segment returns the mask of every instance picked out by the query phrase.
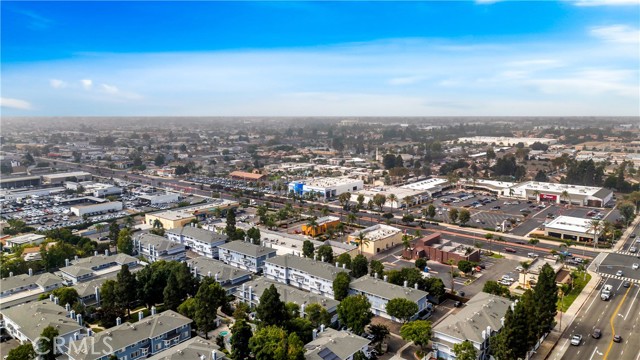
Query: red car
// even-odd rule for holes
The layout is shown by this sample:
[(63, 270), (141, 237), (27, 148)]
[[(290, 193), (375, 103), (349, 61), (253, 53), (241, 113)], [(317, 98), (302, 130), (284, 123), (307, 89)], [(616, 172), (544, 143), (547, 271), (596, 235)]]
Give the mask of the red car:
[(504, 251), (510, 253), (516, 253), (516, 250), (512, 248), (505, 248)]

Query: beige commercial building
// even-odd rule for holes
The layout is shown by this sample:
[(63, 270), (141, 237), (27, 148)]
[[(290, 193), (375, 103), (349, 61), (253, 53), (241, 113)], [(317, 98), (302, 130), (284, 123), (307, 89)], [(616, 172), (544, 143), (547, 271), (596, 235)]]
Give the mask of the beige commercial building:
[(164, 229), (171, 229), (180, 228), (186, 225), (195, 219), (202, 220), (210, 216), (218, 209), (224, 213), (231, 208), (238, 208), (239, 202), (222, 199), (215, 199), (214, 202), (196, 206), (172, 210), (150, 213), (145, 215), (145, 223), (152, 226), (156, 220), (160, 221)]
[(365, 239), (362, 248), (362, 253), (372, 254), (376, 254), (382, 251), (384, 251), (402, 243), (402, 232), (400, 229), (390, 226), (382, 224), (378, 224), (358, 231), (356, 231), (349, 235), (347, 241), (350, 243), (360, 246), (358, 238), (362, 232)]

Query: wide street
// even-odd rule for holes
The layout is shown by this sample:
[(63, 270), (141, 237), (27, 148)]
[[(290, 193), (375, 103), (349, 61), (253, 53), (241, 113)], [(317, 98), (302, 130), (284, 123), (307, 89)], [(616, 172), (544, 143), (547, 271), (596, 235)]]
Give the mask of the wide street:
[[(623, 287), (623, 280), (604, 277), (579, 311), (575, 319), (556, 346), (566, 350), (561, 359), (572, 360), (580, 359), (593, 360), (640, 360), (640, 317), (640, 303), (639, 299), (640, 287), (634, 283), (628, 288)], [(613, 286), (613, 297), (608, 301), (600, 300), (600, 290), (607, 284)], [(574, 334), (580, 334), (584, 338), (579, 346), (572, 346), (569, 341)], [(595, 329), (601, 329), (602, 335), (600, 339), (594, 339), (592, 335)], [(622, 339), (620, 343), (613, 342), (613, 334), (621, 335)]]

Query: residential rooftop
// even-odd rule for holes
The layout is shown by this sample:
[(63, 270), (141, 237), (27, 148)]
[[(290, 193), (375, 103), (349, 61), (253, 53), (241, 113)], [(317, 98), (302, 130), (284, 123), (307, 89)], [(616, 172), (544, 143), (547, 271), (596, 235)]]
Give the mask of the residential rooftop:
[(346, 331), (340, 331), (325, 327), (324, 331), (318, 333), (316, 338), (304, 346), (306, 350), (305, 355), (305, 360), (343, 360), (349, 358), (355, 353), (359, 351), (370, 343), (371, 341)]
[(394, 284), (368, 276), (363, 276), (357, 279), (352, 280), (349, 287), (360, 292), (369, 294), (389, 300), (396, 298), (405, 298), (414, 302), (417, 302), (428, 295), (428, 292), (413, 288), (413, 284), (407, 287)]
[(48, 300), (39, 300), (41, 301), (18, 305), (1, 311), (4, 318), (11, 319), (19, 328), (20, 332), (29, 338), (32, 342), (40, 336), (44, 328), (51, 326), (55, 328), (61, 336), (81, 330), (83, 327), (79, 325), (77, 321), (67, 317), (67, 312), (65, 308)]
[(204, 276), (209, 276), (214, 277), (218, 274), (218, 279), (217, 281), (223, 284), (234, 280), (240, 278), (253, 275), (250, 271), (240, 269), (230, 265), (228, 265), (221, 261), (201, 256), (186, 261), (187, 264), (194, 272), (196, 268), (198, 274)]
[(319, 278), (333, 280), (339, 272), (349, 272), (349, 270), (334, 266), (334, 265), (311, 259), (292, 255), (291, 254), (287, 254), (274, 257), (266, 260), (266, 264), (271, 264), (285, 268), (289, 268), (304, 272)]
[(260, 298), (265, 290), (274, 285), (278, 292), (282, 301), (287, 303), (292, 302), (300, 305), (305, 304), (305, 306), (316, 303), (320, 305), (327, 310), (336, 310), (339, 301), (292, 287), (279, 282), (269, 280), (263, 277), (258, 277), (243, 284), (243, 286), (236, 289), (236, 297), (242, 298), (242, 288), (244, 287), (248, 291), (249, 287), (252, 287), (252, 292), (256, 297)]
[(225, 244), (218, 246), (219, 249), (224, 249), (252, 257), (256, 258), (267, 255), (271, 253), (276, 253), (275, 249), (253, 244), (249, 242), (239, 241), (232, 241)]

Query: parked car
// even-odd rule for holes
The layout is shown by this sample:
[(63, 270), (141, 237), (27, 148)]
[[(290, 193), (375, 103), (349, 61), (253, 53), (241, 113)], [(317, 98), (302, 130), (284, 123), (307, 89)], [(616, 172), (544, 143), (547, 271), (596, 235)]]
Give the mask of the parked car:
[(633, 246), (629, 248), (629, 250), (631, 253), (635, 253), (639, 250), (634, 246)]
[(601, 336), (601, 330), (598, 328), (594, 329), (594, 330), (592, 334), (592, 337), (595, 339), (599, 339)]
[(539, 256), (535, 253), (531, 252), (527, 254), (527, 257), (532, 258), (536, 258)]
[(506, 247), (505, 249), (504, 247), (504, 251), (510, 253), (516, 253), (516, 250), (515, 249)]
[(622, 270), (619, 270), (616, 272), (616, 276), (620, 277), (624, 275), (623, 274)]
[(630, 286), (630, 282), (628, 281), (624, 281), (623, 283), (623, 287), (625, 288), (629, 288)]
[(635, 270), (637, 270), (640, 266), (638, 263), (633, 263), (632, 265), (632, 269)]

